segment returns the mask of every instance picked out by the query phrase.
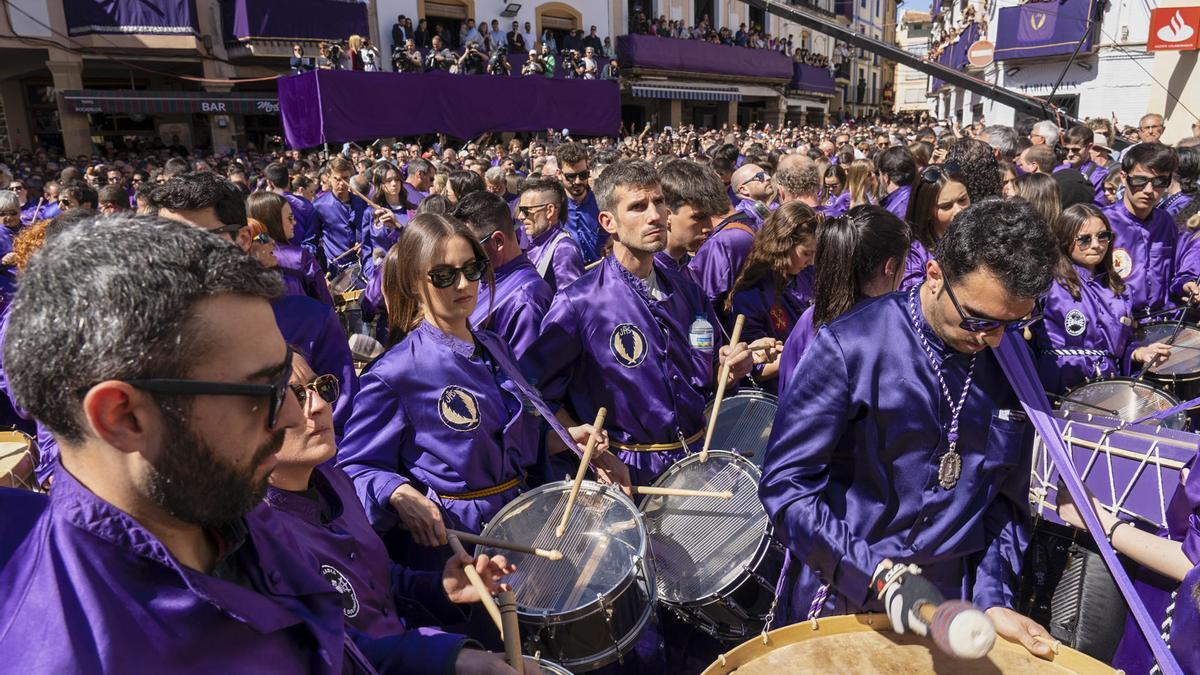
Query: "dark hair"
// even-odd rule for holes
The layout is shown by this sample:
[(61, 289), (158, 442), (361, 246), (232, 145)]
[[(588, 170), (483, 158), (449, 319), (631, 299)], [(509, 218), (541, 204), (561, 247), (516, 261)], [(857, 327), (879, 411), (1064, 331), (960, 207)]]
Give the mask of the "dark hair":
[[(1103, 211), (1091, 204), (1076, 204), (1066, 209), (1053, 221), (1053, 233), (1057, 239), (1060, 256), (1054, 270), (1055, 280), (1077, 301), (1080, 297), (1080, 281), (1074, 267), (1071, 255), (1079, 230), (1089, 219), (1096, 218), (1102, 221), (1107, 229), (1111, 232), (1111, 226)], [(1105, 277), (1106, 285), (1114, 294), (1119, 295), (1125, 291), (1125, 283), (1117, 273), (1107, 273)], [(1113, 272), (1113, 245), (1111, 241), (1103, 258), (1097, 266), (1096, 272), (1100, 273)]]
[(262, 223), (273, 240), (278, 243), (288, 243), (282, 220), (282, 208), (289, 203), (284, 197), (272, 192), (260, 191), (251, 194), (247, 199), (247, 212), (249, 217)]
[(1200, 177), (1200, 146), (1189, 146), (1175, 149), (1178, 160), (1175, 173), (1183, 192), (1191, 194), (1196, 192), (1200, 187), (1196, 184)]
[(468, 195), (477, 192), (482, 192), (486, 191), (486, 186), (482, 177), (477, 173), (473, 171), (463, 170), (457, 170), (450, 173), (447, 180), (448, 185), (453, 191), (455, 198), (460, 201)]
[(79, 203), (80, 207), (97, 209), (99, 204), (97, 192), (84, 182), (74, 181), (64, 185), (60, 191), (59, 198), (68, 197)]
[(717, 174), (709, 168), (703, 167), (691, 161), (678, 159), (665, 162), (658, 171), (664, 196), (667, 206), (673, 213), (686, 206), (690, 206), (699, 214), (706, 216), (718, 216), (730, 211), (730, 201), (724, 186)]
[(1032, 205), (1043, 221), (1049, 226), (1056, 220), (1062, 209), (1061, 200), (1061, 194), (1058, 183), (1052, 176), (1044, 173), (1037, 172), (1018, 176), (1014, 182), (1014, 186), (1018, 197)]
[(1004, 200), (992, 198), (976, 203), (959, 213), (938, 245), (936, 257), (947, 278), (960, 279), (980, 268), (985, 268), (998, 279), (1007, 293), (1022, 298), (1037, 298), (1047, 291), (1058, 256), (1057, 246), (1049, 228), (1029, 203), (1022, 200)]
[(999, 164), (990, 145), (976, 139), (963, 138), (947, 151), (945, 164), (958, 166), (972, 203), (992, 197), (1000, 197), (1002, 192), (1002, 184), (999, 171)]
[[(824, 201), (839, 196), (840, 194), (849, 190), (847, 170), (844, 166), (831, 164), (824, 170), (821, 180), (820, 193), (819, 191), (820, 199)], [(831, 193), (825, 181), (832, 176), (837, 180), (840, 186), (837, 194)]]
[(235, 294), (271, 299), (283, 293), (278, 273), (265, 267), (226, 240), (183, 223), (129, 213), (88, 218), (53, 234), (48, 231), (44, 247), (29, 261), (12, 306), (4, 349), (5, 370), (17, 401), (62, 440), (78, 444), (85, 434), (80, 408), (83, 392), (100, 381), (116, 379), (185, 378), (195, 364), (211, 357), (203, 327), (196, 324), (195, 307), (202, 300), (220, 295)]
[(492, 192), (483, 191), (472, 193), (459, 199), (452, 215), (468, 226), (474, 233), (477, 240), (488, 236), (495, 231), (500, 231), (510, 239), (515, 237), (513, 217), (505, 200)]
[(903, 186), (911, 185), (916, 177), (916, 166), (914, 158), (907, 148), (897, 146), (888, 148), (876, 156), (875, 162), (879, 171), (886, 176), (895, 184)]
[(924, 170), (921, 176), (914, 184), (909, 203), (907, 219), (912, 225), (911, 234), (912, 238), (920, 242), (928, 250), (935, 250), (938, 237), (935, 231), (934, 222), (942, 189), (949, 181), (965, 185), (965, 178), (956, 164), (944, 164), (942, 165), (932, 165)]
[(195, 172), (174, 177), (158, 186), (150, 193), (150, 201), (156, 209), (166, 208), (173, 211), (213, 209), (218, 220), (225, 225), (244, 225), (246, 221), (246, 210), (243, 194), (230, 183), (212, 172)]
[(1094, 141), (1094, 131), (1089, 127), (1085, 125), (1077, 125), (1070, 128), (1063, 138), (1074, 143), (1085, 144), (1092, 144)]
[(128, 194), (124, 188), (118, 184), (109, 184), (104, 186), (98, 191), (97, 196), (98, 203), (109, 203), (114, 204), (121, 209), (127, 209), (130, 207)]
[(568, 207), (566, 193), (560, 181), (550, 178), (540, 178), (524, 180), (520, 191), (522, 195), (527, 192), (534, 192), (550, 195), (550, 202), (556, 205), (558, 223), (565, 222)]
[(559, 169), (563, 170), (569, 165), (574, 164), (588, 160), (588, 155), (587, 148), (579, 143), (571, 142), (560, 145), (556, 148), (554, 153)]
[(593, 189), (596, 198), (599, 211), (615, 212), (617, 207), (615, 191), (617, 187), (641, 187), (658, 186), (660, 182), (657, 172), (648, 162), (641, 160), (622, 160), (606, 167), (596, 180)]
[(788, 270), (790, 263), (790, 254), (793, 248), (807, 241), (813, 240), (821, 218), (811, 207), (798, 201), (792, 201), (782, 205), (769, 215), (754, 238), (754, 242), (730, 293), (724, 302), (727, 312), (731, 307), (734, 293), (757, 285), (765, 278), (770, 277), (773, 283), (777, 301), (790, 280)]
[(910, 228), (904, 221), (882, 207), (871, 205), (861, 205), (850, 209), (845, 216), (825, 221), (818, 230), (815, 264), (813, 326), (817, 328), (830, 322), (848, 310), (864, 296), (863, 289), (889, 259), (896, 261), (898, 274), (911, 244)]
[(326, 170), (330, 172), (341, 172), (346, 171), (355, 172), (355, 167), (354, 165), (349, 159), (342, 155), (336, 155), (329, 160), (325, 166)]
[(277, 163), (271, 163), (264, 168), (263, 174), (273, 188), (280, 189), (289, 189), (289, 173), (287, 169), (283, 164)]
[(933, 147), (930, 143), (922, 141), (914, 141), (907, 146), (915, 161), (918, 167), (922, 167), (928, 165), (932, 159)]
[(1138, 143), (1127, 150), (1121, 159), (1121, 170), (1127, 174), (1131, 173), (1138, 164), (1156, 173), (1172, 173), (1176, 170), (1178, 159), (1175, 150), (1168, 146), (1157, 143)]

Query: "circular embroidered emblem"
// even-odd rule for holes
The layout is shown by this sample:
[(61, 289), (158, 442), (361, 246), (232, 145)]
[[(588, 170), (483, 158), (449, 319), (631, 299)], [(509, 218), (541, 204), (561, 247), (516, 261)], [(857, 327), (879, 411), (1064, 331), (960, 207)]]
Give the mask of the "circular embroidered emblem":
[(342, 600), (344, 615), (351, 618), (358, 615), (360, 607), (356, 593), (351, 583), (341, 571), (330, 565), (322, 565), (321, 572), (324, 577), (341, 596)]
[(1130, 255), (1124, 248), (1115, 248), (1113, 251), (1113, 265), (1115, 270), (1122, 279), (1126, 279), (1132, 271), (1133, 263)]
[(1064, 323), (1065, 330), (1069, 336), (1077, 336), (1081, 335), (1085, 332), (1088, 321), (1087, 317), (1078, 309), (1073, 309), (1065, 316)]
[(473, 393), (461, 387), (451, 385), (443, 389), (438, 401), (439, 415), (446, 426), (456, 431), (468, 432), (478, 428), (480, 421), (480, 417), (478, 401)]
[(619, 364), (628, 368), (638, 367), (644, 360), (647, 350), (645, 335), (636, 325), (629, 323), (623, 323), (616, 326), (610, 338), (610, 350)]

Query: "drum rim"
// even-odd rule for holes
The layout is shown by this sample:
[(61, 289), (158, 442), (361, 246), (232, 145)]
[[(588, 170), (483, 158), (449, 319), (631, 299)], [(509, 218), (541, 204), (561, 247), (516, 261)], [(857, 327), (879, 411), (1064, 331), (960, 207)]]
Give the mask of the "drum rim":
[(655, 601), (652, 596), (648, 601), (638, 620), (631, 630), (608, 647), (602, 651), (585, 658), (571, 660), (567, 659), (554, 663), (571, 672), (573, 667), (587, 667), (588, 671), (601, 668), (612, 663), (631, 651), (646, 629), (655, 608)]
[[(759, 388), (745, 387), (740, 387), (738, 391), (727, 395), (722, 399), (723, 403), (739, 398), (750, 398), (756, 400), (760, 400), (775, 404), (778, 408), (779, 401), (779, 397), (764, 390)], [(705, 410), (710, 411), (714, 401), (711, 399), (706, 402)]]
[[(1170, 383), (1194, 382), (1200, 379), (1200, 370), (1185, 375), (1181, 374), (1165, 374), (1159, 373), (1152, 369), (1148, 369), (1145, 378)], [(1177, 325), (1195, 330), (1200, 335), (1200, 323), (1191, 322), (1161, 321), (1153, 321), (1138, 327), (1134, 333), (1135, 340), (1145, 336), (1145, 329), (1152, 326), (1169, 326), (1173, 327)]]
[[(1134, 388), (1141, 387), (1149, 388), (1163, 396), (1172, 403), (1172, 407), (1179, 405), (1183, 401), (1172, 392), (1152, 385), (1156, 381), (1150, 378), (1151, 373), (1147, 373), (1146, 379), (1142, 380), (1132, 377), (1121, 376), (1087, 381), (1067, 390), (1064, 396), (1069, 398), (1074, 393), (1088, 386), (1110, 383), (1123, 383), (1132, 385)], [(1089, 410), (1069, 409), (1063, 408), (1062, 405), (1069, 405), (1071, 402), (1063, 402), (1059, 409), (1069, 412), (1089, 413)], [(1187, 411), (1180, 411), (1170, 417), (1181, 416), (1186, 422), (1187, 416)], [(1091, 414), (1097, 414), (1099, 411), (1091, 411)]]

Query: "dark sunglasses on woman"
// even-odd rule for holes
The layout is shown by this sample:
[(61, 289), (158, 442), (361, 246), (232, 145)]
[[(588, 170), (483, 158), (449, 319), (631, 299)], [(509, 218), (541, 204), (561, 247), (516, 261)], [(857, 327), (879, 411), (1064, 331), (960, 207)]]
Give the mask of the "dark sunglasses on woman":
[(486, 258), (478, 258), (468, 262), (461, 267), (454, 267), (446, 265), (435, 267), (428, 272), (428, 277), (435, 288), (445, 289), (457, 284), (460, 272), (468, 282), (476, 282), (481, 279), (488, 266), (489, 262)]

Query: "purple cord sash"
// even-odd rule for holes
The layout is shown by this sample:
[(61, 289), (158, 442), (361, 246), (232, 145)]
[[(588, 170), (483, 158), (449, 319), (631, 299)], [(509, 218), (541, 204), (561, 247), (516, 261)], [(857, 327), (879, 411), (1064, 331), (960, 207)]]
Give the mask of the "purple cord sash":
[(1181, 670), (1136, 592), (1128, 575), (1117, 559), (1116, 554), (1108, 540), (1090, 501), (1053, 417), (1049, 403), (1040, 383), (1032, 359), (1019, 336), (1006, 333), (999, 347), (994, 350), (999, 362), (1029, 417), (1059, 470), (1059, 474), (1083, 519), (1087, 530), (1095, 540), (1099, 551), (1128, 605), (1162, 672), (1166, 675), (1183, 675)]

